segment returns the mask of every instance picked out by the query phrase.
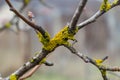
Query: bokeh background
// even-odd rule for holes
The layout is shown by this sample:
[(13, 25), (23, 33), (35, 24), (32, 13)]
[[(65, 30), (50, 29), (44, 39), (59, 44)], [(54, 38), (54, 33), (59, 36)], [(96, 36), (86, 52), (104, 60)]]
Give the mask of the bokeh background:
[[(96, 22), (89, 25), (83, 28), (77, 33), (75, 37), (78, 41), (74, 46), (80, 52), (93, 58), (102, 58), (106, 56), (110, 56), (108, 60), (103, 63), (108, 66), (120, 66), (120, 61), (119, 63), (120, 57), (120, 13), (120, 7), (116, 7), (105, 14), (99, 18)], [(19, 24), (19, 31), (16, 27), (16, 25), (14, 25), (9, 28), (3, 29), (5, 30), (0, 30), (0, 74), (4, 77), (5, 77), (12, 73), (26, 62), (33, 56), (35, 55), (35, 53), (40, 51), (42, 46), (37, 37), (35, 31), (26, 24), (21, 20), (20, 20), (18, 26)], [(48, 61), (53, 62), (55, 66), (49, 67), (42, 65), (42, 67), (31, 77), (26, 80), (102, 80), (101, 74), (100, 73), (97, 69), (97, 68), (90, 64), (87, 64), (80, 59), (76, 56), (72, 54), (69, 50), (63, 47), (59, 47), (53, 52), (51, 54), (48, 58)], [(41, 0), (41, 2), (38, 0), (32, 0), (29, 4), (21, 14), (22, 14), (27, 17), (27, 13), (28, 11), (32, 11), (35, 17), (34, 18), (36, 24), (40, 25), (50, 33), (52, 38), (60, 29), (61, 29), (68, 23), (69, 23), (77, 6), (79, 2), (79, 0)], [(99, 8), (100, 5), (102, 0), (88, 0), (88, 2), (85, 8), (79, 21), (79, 23), (89, 18), (96, 13)], [(7, 5), (4, 0), (0, 0), (0, 29), (2, 29), (3, 25), (4, 25), (12, 19), (15, 14), (9, 11), (9, 7)], [(114, 73), (108, 72), (108, 77), (112, 80), (119, 80), (120, 78), (120, 73)], [(22, 5), (22, 0), (11, 0), (12, 4), (14, 5), (17, 10), (19, 10)]]

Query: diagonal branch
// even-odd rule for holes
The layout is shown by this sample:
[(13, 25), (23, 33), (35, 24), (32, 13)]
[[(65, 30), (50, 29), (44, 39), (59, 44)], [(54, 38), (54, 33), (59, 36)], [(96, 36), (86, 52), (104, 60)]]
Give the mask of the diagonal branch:
[(82, 13), (85, 6), (87, 2), (87, 0), (82, 0), (82, 3), (80, 0), (78, 7), (75, 12), (72, 18), (69, 26), (71, 30), (75, 29), (76, 27), (77, 22), (78, 22), (80, 15), (81, 17), (81, 13)]
[(9, 6), (11, 11), (12, 11), (19, 17), (26, 23), (31, 27), (37, 30), (44, 36), (45, 35), (45, 31), (42, 27), (35, 24), (28, 20), (17, 11), (13, 6), (10, 1), (11, 0), (6, 0), (6, 1)]
[[(81, 23), (77, 25), (78, 27), (78, 29), (80, 29), (84, 27), (89, 24), (93, 23), (94, 22), (101, 16), (107, 12), (108, 11), (101, 10), (103, 11), (100, 10), (96, 12), (93, 16)], [(111, 8), (109, 10), (119, 5), (120, 5), (120, 0), (118, 0), (116, 4), (113, 3), (111, 6)]]
[(27, 78), (31, 77), (33, 73), (34, 73), (38, 70), (41, 65), (36, 65), (36, 66), (32, 68), (34, 69), (31, 69), (26, 75), (25, 73), (22, 77), (21, 76), (19, 80), (25, 80)]
[[(5, 80), (18, 80), (20, 77), (23, 76), (25, 73), (28, 72), (29, 70), (31, 70), (31, 69), (33, 70), (32, 73), (34, 73), (34, 71), (36, 71), (37, 68), (39, 68), (39, 64), (41, 65), (42, 63), (40, 64), (40, 62), (42, 62), (43, 59), (45, 59), (46, 56), (50, 53), (50, 51), (47, 51), (43, 49), (42, 51), (40, 52), (40, 54), (38, 54), (28, 61), (27, 63), (25, 63), (24, 65), (20, 67), (18, 70), (16, 70), (15, 72), (10, 75), (10, 76), (8, 76), (7, 78), (5, 78)], [(35, 70), (33, 70), (34, 68)], [(25, 77), (22, 77), (25, 78)], [(30, 73), (32, 75), (32, 74)], [(28, 77), (30, 77), (28, 76)], [(15, 78), (13, 79), (13, 78)], [(36, 67), (35, 66), (36, 66)], [(32, 69), (33, 68), (33, 69)]]

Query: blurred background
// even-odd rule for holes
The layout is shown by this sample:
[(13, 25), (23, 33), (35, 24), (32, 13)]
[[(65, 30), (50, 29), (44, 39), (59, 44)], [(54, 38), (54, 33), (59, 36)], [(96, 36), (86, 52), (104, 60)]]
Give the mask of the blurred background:
[[(5, 2), (5, 0), (0, 0), (0, 74), (4, 77), (5, 77), (12, 73), (26, 62), (33, 56), (35, 55), (35, 53), (40, 51), (42, 46), (37, 37), (35, 31), (26, 24), (21, 20), (17, 18), (16, 17), (13, 21), (13, 17), (16, 15), (15, 14), (9, 11), (9, 8)], [(109, 55), (109, 59), (104, 62), (106, 66), (120, 66), (119, 60), (120, 60), (119, 56), (120, 56), (120, 25), (119, 20), (120, 22), (120, 12), (119, 7), (116, 7), (105, 14), (98, 19), (97, 22), (90, 24), (83, 28), (77, 33), (75, 37), (78, 41), (74, 46), (80, 52), (93, 58), (102, 58)], [(102, 80), (101, 74), (100, 73), (97, 69), (97, 68), (90, 64), (87, 64), (80, 59), (76, 56), (72, 54), (69, 50), (63, 47), (59, 47), (53, 52), (51, 54), (48, 58), (48, 61), (53, 62), (54, 64), (55, 65), (51, 67), (47, 67), (43, 65), (42, 66), (33, 76), (27, 79), (28, 80)], [(42, 27), (50, 33), (52, 38), (60, 29), (61, 29), (68, 23), (69, 23), (78, 5), (79, 1), (80, 0), (31, 0), (29, 4), (21, 11), (21, 15), (22, 14), (27, 17), (27, 15), (28, 11), (29, 11), (33, 12), (34, 16), (35, 23), (42, 26)], [(102, 0), (88, 0), (88, 2), (83, 12), (79, 21), (79, 23), (87, 19), (96, 13), (99, 8), (100, 5)], [(11, 0), (12, 3), (18, 11), (23, 5), (23, 0)], [(114, 73), (108, 72), (108, 76), (110, 79), (119, 80), (120, 78), (120, 73)], [(11, 21), (12, 21), (12, 26), (9, 28), (4, 26)]]

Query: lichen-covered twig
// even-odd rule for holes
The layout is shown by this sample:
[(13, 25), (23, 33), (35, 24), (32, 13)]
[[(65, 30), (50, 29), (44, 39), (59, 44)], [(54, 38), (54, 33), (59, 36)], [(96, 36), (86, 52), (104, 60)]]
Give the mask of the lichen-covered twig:
[(98, 10), (93, 16), (86, 20), (77, 25), (78, 27), (78, 29), (80, 29), (86, 26), (87, 25), (92, 23), (96, 21), (97, 19), (108, 11), (116, 6), (120, 5), (120, 0), (114, 0), (109, 9), (107, 9), (107, 11), (103, 9)]

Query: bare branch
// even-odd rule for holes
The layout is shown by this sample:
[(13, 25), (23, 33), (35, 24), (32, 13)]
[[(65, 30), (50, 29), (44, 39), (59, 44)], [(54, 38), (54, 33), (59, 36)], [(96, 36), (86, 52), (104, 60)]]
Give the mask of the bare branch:
[(76, 25), (82, 12), (83, 12), (83, 10), (87, 2), (87, 0), (82, 0), (82, 3), (80, 0), (78, 7), (75, 12), (72, 18), (69, 26), (71, 30), (76, 28)]
[[(100, 11), (100, 10), (93, 15), (93, 16), (81, 23), (77, 25), (78, 27), (78, 29), (80, 29), (84, 27), (89, 24), (93, 23), (94, 22), (101, 16), (108, 11)], [(115, 7), (116, 6), (120, 5), (120, 0), (115, 4), (112, 4), (110, 9), (109, 10)]]
[(72, 53), (76, 55), (80, 58), (87, 63), (89, 62), (89, 58), (81, 53), (79, 52), (77, 52), (77, 51), (74, 47), (65, 45), (64, 46), (69, 49)]
[(9, 6), (11, 11), (12, 11), (25, 22), (31, 27), (37, 30), (44, 36), (45, 34), (45, 32), (43, 28), (42, 27), (35, 24), (28, 20), (17, 11), (12, 5), (10, 1), (11, 0), (6, 0), (6, 1)]
[(87, 25), (92, 23), (96, 21), (97, 18), (101, 16), (101, 15), (105, 13), (104, 11), (101, 12), (100, 10), (97, 12), (91, 17), (85, 21), (77, 25), (78, 27), (78, 29), (80, 29), (86, 26)]

